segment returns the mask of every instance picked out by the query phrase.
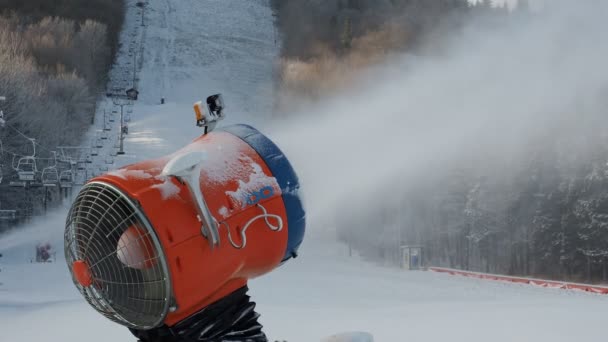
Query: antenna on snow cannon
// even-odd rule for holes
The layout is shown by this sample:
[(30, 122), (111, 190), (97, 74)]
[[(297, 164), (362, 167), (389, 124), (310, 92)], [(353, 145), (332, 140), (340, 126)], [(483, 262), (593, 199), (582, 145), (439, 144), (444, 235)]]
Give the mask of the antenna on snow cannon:
[(268, 273), (295, 256), (304, 236), (305, 214), (300, 197), (298, 178), (286, 157), (271, 140), (251, 126), (235, 125), (217, 128), (217, 122), (224, 117), (224, 103), (220, 94), (208, 98), (205, 106), (200, 102), (194, 105), (198, 125), (205, 128), (205, 133), (177, 152), (159, 159), (140, 162), (92, 179), (81, 189), (68, 214), (65, 233), (65, 256), (75, 285), (92, 307), (106, 317), (129, 328), (141, 341), (220, 341), (228, 338), (233, 341), (267, 341), (253, 304), (247, 295), (247, 280)]

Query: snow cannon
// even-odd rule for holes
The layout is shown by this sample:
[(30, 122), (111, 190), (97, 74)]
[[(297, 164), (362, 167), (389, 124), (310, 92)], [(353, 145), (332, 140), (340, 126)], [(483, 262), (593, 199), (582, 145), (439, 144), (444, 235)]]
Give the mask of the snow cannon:
[(208, 130), (214, 123), (209, 118), (203, 119), (199, 102), (196, 107), (197, 123), (204, 126), (206, 133), (175, 153), (158, 159), (140, 162), (92, 179), (82, 187), (68, 214), (65, 232), (65, 250), (66, 260), (76, 286), (91, 306), (106, 317), (129, 328), (141, 340), (164, 340), (163, 336), (181, 336), (170, 341), (206, 340), (205, 335), (214, 341), (223, 335), (242, 336), (245, 341), (253, 335), (264, 336), (247, 293), (247, 280), (266, 274), (297, 255), (305, 231), (305, 214), (299, 194), (299, 181), (288, 159), (270, 139), (251, 126), (237, 125)]

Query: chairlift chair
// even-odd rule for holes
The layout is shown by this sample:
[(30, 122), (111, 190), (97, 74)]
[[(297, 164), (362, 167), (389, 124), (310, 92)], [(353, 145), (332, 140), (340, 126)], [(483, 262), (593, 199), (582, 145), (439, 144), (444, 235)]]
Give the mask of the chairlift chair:
[(19, 159), (17, 165), (15, 169), (17, 171), (18, 175), (20, 181), (35, 181), (35, 175), (37, 171), (36, 161), (35, 157), (31, 156), (26, 156)]
[(13, 180), (15, 181), (10, 181), (9, 186), (12, 187), (20, 187), (25, 188), (26, 186), (26, 182), (17, 180)]
[(51, 166), (43, 169), (41, 179), (42, 177), (42, 182), (43, 186), (48, 187), (53, 187), (57, 185), (59, 181), (59, 174), (57, 169), (56, 166)]
[(0, 220), (14, 220), (17, 218), (16, 215), (17, 210), (0, 210)]
[(36, 177), (35, 175), (34, 181), (29, 182), (29, 186), (32, 187), (43, 187), (44, 185), (41, 180), (40, 177)]
[(22, 187), (22, 188), (26, 187), (27, 182), (19, 180), (18, 174), (13, 174), (8, 184), (11, 187)]
[(79, 186), (81, 186), (85, 184), (88, 179), (87, 179), (86, 175), (88, 171), (78, 171), (77, 173), (73, 175), (73, 184)]
[(94, 150), (97, 148), (102, 148), (103, 146), (103, 142), (101, 138), (102, 135), (104, 134), (102, 130), (101, 132), (98, 133), (94, 139), (93, 143), (93, 147), (92, 150)]
[(20, 181), (34, 181), (36, 173), (38, 172), (37, 167), (36, 160), (35, 155), (36, 157), (36, 146), (35, 139), (29, 139), (32, 144), (33, 148), (33, 154), (30, 156), (24, 156), (19, 159), (15, 167), (13, 158), (13, 167), (16, 172), (17, 170), (18, 176)]
[(70, 159), (67, 155), (65, 151), (66, 150), (64, 150), (60, 148), (60, 153), (58, 159), (60, 162), (65, 163), (69, 163)]
[(59, 178), (60, 187), (63, 188), (71, 188), (73, 185), (74, 180), (73, 178), (73, 174), (71, 170), (61, 171)]

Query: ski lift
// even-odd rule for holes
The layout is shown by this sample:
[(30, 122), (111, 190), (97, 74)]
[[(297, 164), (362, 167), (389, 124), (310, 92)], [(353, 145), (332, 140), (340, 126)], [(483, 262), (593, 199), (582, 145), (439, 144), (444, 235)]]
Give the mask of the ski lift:
[(85, 184), (88, 179), (87, 174), (88, 170), (86, 171), (79, 171), (75, 173), (73, 177), (74, 181), (73, 184), (79, 186), (81, 186)]
[(126, 94), (128, 99), (131, 100), (136, 100), (138, 99), (139, 91), (133, 88), (129, 88), (131, 89), (126, 90)]
[(61, 147), (58, 147), (58, 149), (60, 149), (59, 161), (63, 163), (69, 163), (71, 162), (71, 158), (67, 155), (66, 151)]
[(30, 156), (26, 156), (19, 159), (19, 160), (15, 169), (17, 171), (18, 175), (20, 181), (34, 181), (36, 172), (37, 172), (36, 161), (34, 157)]
[(40, 179), (35, 177), (34, 181), (29, 182), (29, 186), (32, 187), (42, 187), (44, 186)]
[(59, 178), (60, 187), (63, 188), (71, 188), (73, 185), (74, 180), (73, 178), (73, 174), (71, 170), (61, 171)]
[(0, 220), (15, 220), (16, 218), (16, 210), (0, 210)]
[(2, 164), (3, 148), (2, 142), (0, 139), (0, 183), (2, 183), (3, 177), (3, 170), (2, 172), (3, 164)]
[[(0, 220), (15, 220), (16, 218), (16, 210), (12, 210), (0, 209)], [(0, 257), (1, 259), (2, 255), (0, 252)], [(1, 209), (1, 205), (0, 207)]]
[(50, 153), (54, 154), (53, 155), (53, 165), (50, 165), (43, 169), (41, 177), (42, 185), (46, 187), (52, 187), (57, 185), (59, 181), (59, 174), (57, 168), (57, 153), (54, 151)]
[(19, 180), (19, 178), (17, 174), (14, 174), (12, 178), (9, 183), (9, 186), (12, 187), (22, 187), (22, 188), (26, 187), (27, 183), (27, 182)]
[(50, 167), (44, 168), (42, 172), (42, 182), (43, 186), (48, 187), (53, 187), (57, 185), (59, 181), (59, 175), (56, 166), (52, 166)]
[(34, 181), (37, 170), (36, 160), (35, 156), (36, 152), (36, 148), (35, 139), (29, 139), (32, 144), (33, 148), (33, 154), (30, 156), (24, 156), (20, 158), (17, 162), (16, 166), (12, 167), (17, 171), (20, 182), (21, 181)]
[[(0, 127), (4, 127), (6, 123), (4, 116), (4, 114), (2, 110), (0, 110)], [(0, 101), (4, 102), (5, 100), (6, 102), (6, 97), (4, 96), (0, 96)]]

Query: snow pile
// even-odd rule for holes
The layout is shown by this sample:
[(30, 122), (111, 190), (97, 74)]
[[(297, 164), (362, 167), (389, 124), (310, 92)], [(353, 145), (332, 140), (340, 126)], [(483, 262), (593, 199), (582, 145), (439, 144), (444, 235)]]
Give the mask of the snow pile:
[(181, 189), (173, 182), (173, 178), (172, 177), (168, 177), (162, 182), (164, 183), (157, 184), (152, 186), (152, 188), (157, 189), (161, 192), (161, 198), (164, 200), (172, 198), (178, 196)]
[(205, 162), (202, 170), (206, 176), (207, 181), (211, 183), (224, 183), (232, 179), (236, 176), (246, 171), (246, 166), (240, 160), (245, 157), (239, 146), (230, 144), (218, 144), (208, 151), (208, 156)]

